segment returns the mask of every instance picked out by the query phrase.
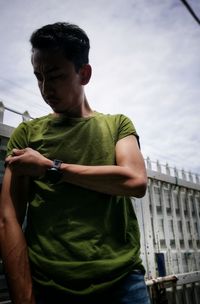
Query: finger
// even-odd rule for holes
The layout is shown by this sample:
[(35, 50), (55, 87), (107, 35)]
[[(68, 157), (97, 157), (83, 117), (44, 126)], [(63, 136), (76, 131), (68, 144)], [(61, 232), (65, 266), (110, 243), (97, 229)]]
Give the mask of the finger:
[(10, 165), (14, 160), (15, 162), (16, 157), (12, 156), (10, 156), (5, 159), (5, 163)]
[(6, 157), (5, 160), (7, 162), (13, 157), (10, 155)]
[(13, 149), (12, 152), (12, 156), (18, 156), (24, 154), (25, 150), (24, 152), (24, 149)]
[(5, 167), (8, 165), (11, 158), (10, 154), (9, 156), (5, 158), (4, 164), (4, 168)]

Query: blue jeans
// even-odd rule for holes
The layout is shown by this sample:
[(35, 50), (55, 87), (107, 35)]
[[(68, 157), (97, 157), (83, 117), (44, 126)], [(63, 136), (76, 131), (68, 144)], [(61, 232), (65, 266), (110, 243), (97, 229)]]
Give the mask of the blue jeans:
[(134, 271), (121, 281), (113, 293), (113, 297), (112, 294), (110, 298), (110, 303), (117, 304), (151, 304), (148, 292), (147, 287), (144, 280), (144, 275), (139, 271)]
[(96, 295), (95, 297), (87, 298), (64, 298), (57, 295), (52, 295), (48, 298), (43, 299), (41, 294), (41, 300), (40, 298), (35, 302), (38, 304), (96, 304), (103, 304), (107, 303), (114, 304), (150, 304), (149, 294), (144, 280), (144, 275), (139, 271), (134, 271), (119, 282), (115, 287), (101, 295)]

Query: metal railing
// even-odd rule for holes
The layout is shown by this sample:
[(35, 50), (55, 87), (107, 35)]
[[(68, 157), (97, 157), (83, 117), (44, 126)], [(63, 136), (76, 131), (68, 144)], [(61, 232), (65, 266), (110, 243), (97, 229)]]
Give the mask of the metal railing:
[(26, 111), (22, 113), (18, 111), (5, 106), (4, 105), (2, 101), (0, 101), (0, 123), (4, 123), (4, 117), (5, 111), (8, 111), (12, 113), (16, 114), (20, 116), (22, 121), (26, 121), (34, 118), (32, 117), (31, 117), (28, 111)]

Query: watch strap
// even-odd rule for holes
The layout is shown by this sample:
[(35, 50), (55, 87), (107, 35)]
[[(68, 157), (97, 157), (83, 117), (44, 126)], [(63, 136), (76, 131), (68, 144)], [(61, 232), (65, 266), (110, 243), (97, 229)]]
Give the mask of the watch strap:
[(46, 172), (45, 176), (48, 181), (52, 183), (56, 183), (59, 182), (62, 177), (63, 174), (61, 170), (60, 169), (62, 163), (64, 163), (60, 160), (56, 159), (54, 159), (51, 168), (47, 169)]
[(54, 158), (52, 168), (56, 168), (54, 169), (60, 170), (61, 165), (63, 162), (61, 160), (55, 159)]

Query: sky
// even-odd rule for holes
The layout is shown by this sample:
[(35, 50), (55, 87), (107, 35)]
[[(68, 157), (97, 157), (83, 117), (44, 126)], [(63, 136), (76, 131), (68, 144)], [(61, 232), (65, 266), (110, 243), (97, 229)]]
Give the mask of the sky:
[[(38, 117), (48, 114), (51, 110), (41, 98), (30, 60), (30, 48), (29, 37), (34, 30), (46, 24), (63, 21), (77, 24), (87, 32), (91, 42), (90, 60), (93, 70), (92, 77), (89, 84), (85, 87), (86, 94), (92, 109), (100, 112), (113, 114), (122, 113), (128, 116), (133, 122), (140, 137), (142, 153), (145, 159), (149, 157), (154, 163), (158, 160), (161, 164), (170, 166), (200, 174), (200, 57), (200, 27), (180, 0), (55, 0), (0, 0), (0, 35), (1, 39), (0, 74), (0, 100), (5, 106), (21, 113), (27, 110), (32, 117)], [(21, 116), (5, 111), (4, 123), (13, 126), (17, 126), (21, 120)], [(200, 0), (187, 0), (200, 18)]]

